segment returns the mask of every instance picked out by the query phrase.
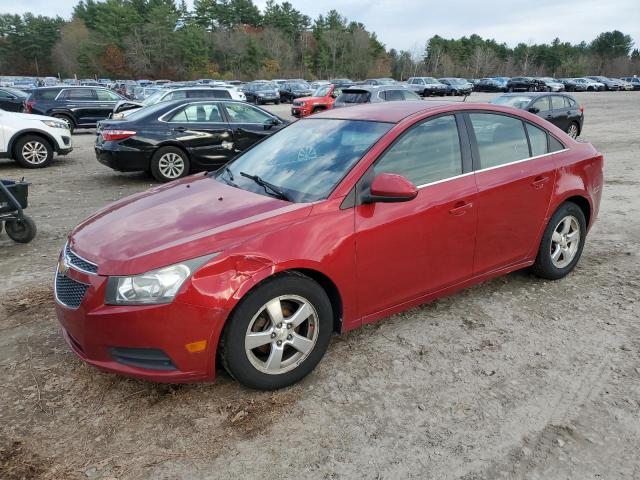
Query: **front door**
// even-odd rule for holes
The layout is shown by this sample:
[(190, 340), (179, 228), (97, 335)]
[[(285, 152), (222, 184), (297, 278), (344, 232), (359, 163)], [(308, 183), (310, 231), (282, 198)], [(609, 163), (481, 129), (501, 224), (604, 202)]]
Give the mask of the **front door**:
[(478, 226), (473, 274), (480, 274), (522, 261), (536, 249), (536, 241), (548, 208), (555, 181), (555, 162), (552, 155), (548, 153), (548, 143), (545, 131), (528, 123), (524, 122), (518, 118), (494, 113), (470, 113), (472, 145), (478, 190)]
[(257, 142), (270, 135), (284, 126), (282, 123), (275, 125), (270, 123), (276, 118), (260, 109), (242, 102), (221, 102), (224, 107), (233, 136), (233, 149), (234, 155), (239, 153), (245, 150)]
[(380, 157), (360, 182), (370, 182), (375, 175), (384, 172), (400, 174), (418, 186), (419, 192), (417, 198), (404, 203), (379, 203), (356, 205), (355, 213), (357, 290), (362, 316), (375, 313), (467, 279), (472, 275), (476, 225), (476, 187), (473, 173), (463, 172), (463, 158), (456, 117), (451, 114), (429, 119), (412, 127)]

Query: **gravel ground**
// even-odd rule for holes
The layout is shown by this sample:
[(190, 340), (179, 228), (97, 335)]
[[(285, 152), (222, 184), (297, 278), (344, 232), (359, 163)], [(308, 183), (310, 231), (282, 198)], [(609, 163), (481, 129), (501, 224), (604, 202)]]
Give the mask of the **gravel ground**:
[[(599, 218), (588, 239), (581, 262), (573, 274), (558, 282), (538, 280), (523, 270), (335, 338), (317, 370), (298, 385), (270, 394), (243, 389), (222, 372), (215, 385), (155, 385), (99, 372), (78, 360), (63, 343), (53, 310), (51, 284), (57, 254), (68, 231), (83, 218), (109, 202), (153, 185), (145, 174), (119, 174), (97, 164), (92, 153), (94, 132), (80, 132), (74, 136), (75, 152), (41, 171), (23, 171), (7, 160), (0, 164), (0, 178), (26, 177), (32, 184), (29, 210), (39, 228), (38, 236), (30, 245), (19, 245), (0, 234), (0, 479), (226, 479), (230, 478), (381, 479), (640, 479), (640, 262), (637, 255), (640, 236), (639, 154), (640, 136), (637, 128), (640, 92), (576, 94), (585, 108), (586, 122), (582, 138), (593, 143), (605, 156), (605, 190)], [(287, 116), (289, 106), (269, 107)], [(474, 99), (487, 100), (492, 95), (474, 94)]]

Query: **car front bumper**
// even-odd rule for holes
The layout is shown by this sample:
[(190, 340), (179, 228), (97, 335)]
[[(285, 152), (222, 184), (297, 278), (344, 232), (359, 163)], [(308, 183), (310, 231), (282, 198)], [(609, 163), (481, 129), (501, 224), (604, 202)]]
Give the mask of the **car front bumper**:
[(300, 118), (307, 116), (311, 114), (311, 109), (305, 106), (293, 106), (291, 109), (291, 115), (295, 117)]
[[(169, 304), (142, 306), (110, 306), (103, 303), (107, 277), (95, 275), (84, 275), (70, 269), (65, 275), (75, 281), (79, 280), (89, 284), (79, 307), (73, 308), (64, 305), (58, 297), (59, 286), (56, 286), (56, 313), (63, 330), (63, 335), (71, 350), (85, 362), (101, 370), (155, 382), (174, 383), (184, 383), (200, 381), (211, 381), (215, 379), (215, 356), (218, 336), (228, 312), (219, 308), (198, 306), (175, 301)], [(196, 351), (189, 347), (195, 344), (206, 346)]]

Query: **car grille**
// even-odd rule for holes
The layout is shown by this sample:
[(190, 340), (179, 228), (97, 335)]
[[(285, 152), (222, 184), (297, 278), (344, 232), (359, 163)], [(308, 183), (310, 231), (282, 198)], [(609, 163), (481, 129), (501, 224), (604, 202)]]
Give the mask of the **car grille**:
[(78, 282), (56, 271), (55, 284), (55, 295), (58, 302), (70, 308), (76, 309), (80, 306), (89, 286), (83, 283)]
[(77, 269), (86, 273), (93, 274), (97, 274), (98, 266), (84, 259), (72, 252), (67, 243), (64, 250), (64, 254), (68, 264), (73, 267)]

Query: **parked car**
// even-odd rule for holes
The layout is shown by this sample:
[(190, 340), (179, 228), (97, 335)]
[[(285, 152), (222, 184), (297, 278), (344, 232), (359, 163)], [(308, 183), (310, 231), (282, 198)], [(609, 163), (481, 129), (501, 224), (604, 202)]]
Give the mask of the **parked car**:
[(354, 86), (355, 82), (349, 79), (345, 78), (337, 78), (329, 80), (330, 83), (338, 87), (344, 88), (345, 87)]
[(618, 81), (602, 76), (592, 76), (588, 77), (585, 77), (596, 82), (600, 83), (604, 85), (604, 90), (609, 91), (618, 91), (621, 89), (621, 85)]
[(630, 82), (622, 79), (617, 78), (613, 78), (610, 80), (614, 80), (620, 84), (620, 90), (629, 91), (633, 90), (634, 88), (633, 83)]
[(365, 85), (378, 85), (376, 86), (385, 85), (393, 85), (397, 83), (394, 79), (390, 78), (380, 78), (376, 79), (367, 79), (365, 80), (360, 84)]
[(247, 86), (243, 91), (247, 101), (259, 105), (269, 103), (280, 104), (281, 100), (280, 91), (273, 83), (255, 83)]
[(158, 89), (157, 91), (141, 101), (125, 100), (118, 102), (114, 107), (111, 118), (116, 119), (124, 118), (136, 110), (145, 107), (168, 101), (175, 100), (210, 98), (233, 99), (243, 100), (246, 98), (244, 93), (238, 92), (234, 89), (203, 86), (204, 87), (186, 87), (173, 89), (163, 88)]
[(297, 98), (292, 102), (291, 115), (299, 118), (307, 116), (317, 112), (333, 108), (334, 101), (342, 91), (342, 89), (331, 84), (326, 84), (316, 89), (312, 96)]
[(552, 92), (561, 92), (565, 90), (564, 84), (558, 80), (550, 77), (541, 77), (537, 79), (540, 80), (547, 86), (547, 91)]
[(408, 88), (417, 93), (423, 97), (432, 96), (444, 96), (447, 92), (448, 86), (432, 77), (410, 77), (406, 83)]
[(26, 102), (29, 96), (28, 94), (21, 90), (9, 87), (0, 87), (0, 109), (7, 111), (18, 112), (23, 112), (26, 107)]
[(622, 79), (632, 84), (634, 90), (640, 90), (640, 78), (633, 76), (635, 77), (623, 77)]
[(284, 103), (291, 102), (297, 98), (309, 96), (313, 94), (313, 91), (310, 86), (306, 83), (296, 81), (294, 82), (286, 82), (279, 87), (280, 100)]
[(537, 91), (547, 91), (548, 89), (547, 85), (541, 80), (530, 77), (513, 77), (508, 80), (506, 85), (507, 91), (511, 92), (526, 91), (532, 92)]
[(66, 155), (72, 151), (71, 134), (67, 123), (52, 117), (0, 110), (0, 158), (12, 158), (20, 165), (27, 168), (42, 168), (48, 166), (53, 160), (55, 154)]
[(459, 78), (441, 78), (437, 81), (446, 85), (447, 89), (446, 94), (449, 95), (470, 95), (473, 90), (473, 85), (467, 81), (463, 79)]
[(507, 92), (506, 84), (503, 83), (493, 78), (481, 78), (474, 86), (474, 91), (481, 92)]
[(603, 184), (603, 158), (591, 144), (575, 142), (556, 127), (527, 112), (488, 104), (429, 102), (399, 102), (325, 111), (291, 124), (240, 155), (214, 174), (193, 176), (121, 200), (94, 214), (72, 231), (61, 253), (54, 282), (57, 315), (68, 347), (86, 362), (106, 370), (148, 380), (175, 383), (213, 380), (221, 363), (237, 381), (252, 388), (269, 390), (289, 386), (311, 373), (325, 353), (333, 332), (344, 332), (500, 275), (528, 267), (538, 276), (552, 281), (567, 276), (577, 264), (598, 213)]
[(492, 100), (491, 103), (503, 106), (509, 106), (528, 111), (552, 123), (565, 132), (571, 137), (575, 139), (579, 136), (582, 130), (584, 121), (584, 110), (572, 96), (566, 94), (552, 93), (508, 93), (500, 96)]
[(67, 122), (72, 133), (77, 128), (90, 128), (95, 127), (98, 121), (109, 117), (116, 104), (126, 98), (106, 88), (100, 87), (70, 86), (59, 86), (57, 87), (45, 87), (34, 89), (26, 103), (26, 110), (30, 113), (54, 117)]
[(565, 91), (570, 92), (575, 92), (586, 91), (587, 87), (587, 83), (581, 83), (576, 81), (576, 79), (570, 78), (558, 79), (565, 87)]
[(164, 182), (180, 178), (196, 171), (217, 169), (258, 141), (278, 130), (288, 122), (264, 110), (241, 101), (204, 99), (197, 101), (176, 100), (159, 103), (134, 112), (122, 120), (107, 120), (100, 122), (95, 148), (97, 161), (113, 169), (120, 171), (150, 171), (156, 180)]
[(580, 85), (584, 87), (584, 91), (604, 91), (606, 86), (602, 83), (588, 78), (575, 78), (573, 80), (576, 85)]
[(403, 85), (398, 85), (376, 86), (362, 85), (343, 88), (341, 93), (336, 99), (332, 108), (338, 108), (347, 107), (359, 104), (385, 102), (387, 101), (420, 100), (421, 97)]

